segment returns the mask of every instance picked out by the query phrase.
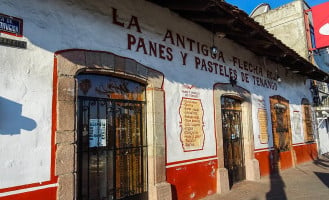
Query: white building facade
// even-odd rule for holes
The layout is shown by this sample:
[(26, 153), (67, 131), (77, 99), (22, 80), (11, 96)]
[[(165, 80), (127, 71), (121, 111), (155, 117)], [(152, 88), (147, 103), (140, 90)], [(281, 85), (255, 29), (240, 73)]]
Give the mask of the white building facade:
[[(0, 72), (0, 199), (53, 199), (198, 199), (212, 194), (226, 192), (234, 183), (244, 180), (258, 180), (260, 176), (294, 166), (306, 148), (311, 155), (317, 155), (314, 141), (306, 141), (305, 137), (313, 134), (310, 104), (312, 99), (308, 77), (288, 69), (283, 64), (259, 55), (231, 39), (214, 37), (212, 32), (178, 15), (169, 9), (147, 1), (138, 0), (82, 1), (30, 1), (2, 0), (0, 4), (1, 21)], [(213, 45), (219, 47), (218, 54), (212, 54), (209, 49)]]

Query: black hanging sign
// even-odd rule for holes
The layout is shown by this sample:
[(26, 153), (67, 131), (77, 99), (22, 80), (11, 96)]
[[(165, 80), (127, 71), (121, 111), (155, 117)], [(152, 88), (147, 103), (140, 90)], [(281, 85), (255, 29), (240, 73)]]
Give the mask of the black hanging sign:
[(10, 16), (3, 14), (0, 13), (0, 32), (5, 33), (16, 36), (21, 37), (22, 37), (23, 33), (23, 19), (18, 18)]
[(19, 48), (26, 49), (27, 47), (27, 43), (26, 41), (22, 41), (10, 39), (8, 38), (0, 37), (0, 45), (6, 46)]

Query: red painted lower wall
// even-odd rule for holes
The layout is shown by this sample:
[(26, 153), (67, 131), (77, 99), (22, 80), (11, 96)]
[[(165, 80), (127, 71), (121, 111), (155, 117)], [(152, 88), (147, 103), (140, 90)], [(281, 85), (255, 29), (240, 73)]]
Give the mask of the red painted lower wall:
[[(311, 144), (306, 144), (297, 146), (293, 146), (293, 149), (295, 153), (296, 157), (296, 164), (300, 164), (302, 163), (311, 161), (316, 159), (317, 157), (317, 147), (316, 143), (309, 143)], [(273, 150), (269, 151), (255, 152), (255, 158), (259, 161), (260, 175), (263, 176), (269, 175), (272, 171), (271, 154), (273, 155)], [(280, 152), (280, 162), (281, 170), (284, 170), (292, 167), (293, 165), (293, 158), (290, 150), (286, 152)]]
[(208, 161), (190, 164), (189, 164), (172, 167), (169, 166), (167, 169), (167, 180), (172, 186), (173, 200), (178, 200), (199, 199), (216, 193), (216, 185), (217, 179), (216, 172), (218, 167), (217, 160), (211, 160), (213, 161)]
[(293, 146), (294, 151), (295, 151), (296, 156), (296, 160), (297, 164), (298, 164), (311, 161), (316, 159), (317, 157), (317, 147), (316, 143), (309, 143), (311, 144), (307, 144), (298, 146)]
[(57, 187), (49, 187), (51, 188), (47, 188), (33, 191), (21, 193), (19, 194), (15, 194), (3, 197), (0, 197), (0, 200), (56, 200)]
[(291, 151), (284, 151), (286, 152), (281, 152), (279, 153), (280, 155), (279, 154), (280, 158), (279, 156), (280, 162), (280, 170), (283, 170), (288, 169), (293, 167), (293, 159)]
[(259, 161), (260, 175), (263, 176), (269, 175), (271, 172), (271, 151), (264, 151), (260, 152), (256, 152), (255, 154), (255, 158)]
[[(259, 162), (260, 171), (260, 175), (263, 176), (270, 175), (268, 174), (274, 173), (273, 169), (274, 163), (274, 153), (272, 149), (271, 151), (269, 151), (255, 152), (255, 157)], [(293, 167), (293, 159), (291, 153), (291, 151), (287, 151), (285, 152), (281, 152), (279, 153), (280, 169), (283, 170)], [(272, 157), (272, 161), (271, 159)]]

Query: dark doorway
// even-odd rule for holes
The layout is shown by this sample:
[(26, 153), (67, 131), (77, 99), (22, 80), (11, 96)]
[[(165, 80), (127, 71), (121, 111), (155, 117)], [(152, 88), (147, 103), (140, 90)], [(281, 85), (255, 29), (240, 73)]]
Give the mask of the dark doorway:
[(224, 167), (228, 170), (230, 187), (235, 183), (245, 179), (245, 168), (244, 159), (243, 142), (243, 138), (241, 120), (242, 109), (241, 106), (241, 101), (233, 98), (227, 97), (221, 97), (222, 117), (223, 140), (224, 158)]

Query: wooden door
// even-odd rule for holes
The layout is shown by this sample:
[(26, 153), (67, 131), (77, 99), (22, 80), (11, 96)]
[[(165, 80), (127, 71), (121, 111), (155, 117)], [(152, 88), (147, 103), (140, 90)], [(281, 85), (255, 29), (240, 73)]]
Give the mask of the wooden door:
[(273, 147), (274, 147), (272, 163), (272, 171), (278, 171), (281, 169), (291, 168), (293, 164), (291, 152), (291, 133), (289, 103), (289, 101), (280, 96), (275, 96), (271, 97), (270, 96), (271, 112), (272, 129), (273, 137)]
[(224, 167), (228, 170), (230, 187), (235, 183), (245, 179), (245, 168), (244, 159), (243, 144), (243, 140), (241, 120), (241, 112), (242, 114), (241, 106), (241, 102), (235, 99), (227, 97), (222, 97), (221, 103), (222, 107), (222, 120), (223, 138), (224, 160)]

